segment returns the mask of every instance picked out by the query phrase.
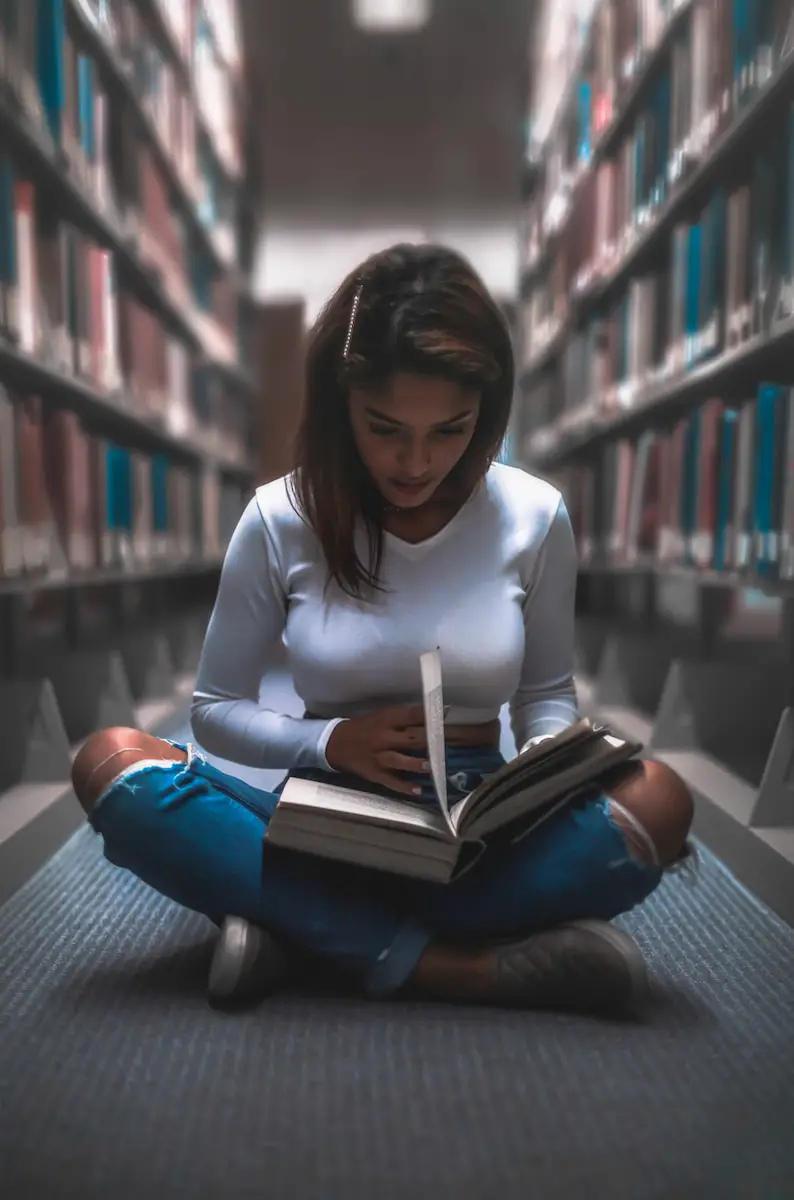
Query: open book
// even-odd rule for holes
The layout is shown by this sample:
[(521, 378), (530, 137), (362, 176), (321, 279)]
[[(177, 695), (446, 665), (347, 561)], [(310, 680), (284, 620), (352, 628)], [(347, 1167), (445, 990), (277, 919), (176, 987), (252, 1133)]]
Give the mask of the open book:
[(441, 662), (439, 652), (431, 651), (420, 658), (428, 753), (438, 806), (336, 785), (291, 777), (286, 784), (265, 835), (271, 844), (436, 882), (450, 882), (480, 856), (486, 837), (502, 831), (524, 837), (537, 825), (609, 769), (635, 756), (642, 745), (617, 738), (609, 729), (582, 719), (557, 735), (521, 752), (464, 798), (451, 805), (448, 800)]

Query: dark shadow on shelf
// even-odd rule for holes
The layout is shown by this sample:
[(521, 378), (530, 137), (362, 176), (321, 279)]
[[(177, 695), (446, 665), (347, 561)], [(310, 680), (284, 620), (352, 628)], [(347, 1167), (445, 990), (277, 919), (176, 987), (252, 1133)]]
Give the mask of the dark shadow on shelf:
[(0, 801), (4, 791), (22, 784), (58, 784), (69, 779), (71, 767), (69, 737), (62, 718), (53, 684), (46, 678), (32, 680), (0, 681)]
[(723, 764), (742, 779), (755, 786), (759, 784), (773, 743), (785, 702), (785, 670), (781, 664), (775, 672), (768, 664), (749, 661), (697, 661), (675, 660), (671, 666), (654, 720), (652, 743), (654, 750), (679, 750), (700, 752)]
[(132, 696), (136, 704), (146, 701), (165, 699), (173, 693), (176, 681), (174, 667), (168, 642), (164, 634), (152, 629), (138, 629), (124, 634), (118, 641), (118, 651), (124, 664)]
[(612, 634), (606, 641), (595, 682), (597, 702), (602, 705), (634, 708), (644, 715), (653, 716), (657, 709), (669, 670), (671, 657), (668, 645), (658, 636), (633, 632), (626, 634)]
[(134, 701), (122, 657), (110, 648), (88, 648), (72, 651), (42, 645), (33, 647), (22, 662), (22, 670), (26, 676), (45, 675), (51, 680), (69, 743), (79, 743), (93, 731), (111, 726), (135, 726)]

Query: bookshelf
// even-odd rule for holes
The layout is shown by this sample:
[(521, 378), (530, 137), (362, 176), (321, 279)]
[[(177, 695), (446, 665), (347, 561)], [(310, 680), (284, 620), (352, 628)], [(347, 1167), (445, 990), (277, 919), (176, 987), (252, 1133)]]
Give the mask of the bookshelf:
[[(513, 439), (517, 460), (561, 486), (571, 512), (580, 554), (578, 674), (582, 704), (640, 738), (683, 773), (699, 800), (696, 827), (749, 886), (786, 917), (794, 920), (794, 455), (794, 20), (790, 3), (774, 0), (597, 0), (544, 140), (531, 146), (523, 181), (521, 304), (516, 330), (520, 372)], [(533, 87), (541, 100), (545, 87), (541, 62)]]
[(0, 877), (20, 881), (81, 822), (68, 787), (69, 764), (78, 744), (95, 728), (118, 723), (153, 726), (188, 695), (226, 544), (256, 481), (251, 452), (256, 390), (251, 332), (253, 303), (248, 286), (251, 215), (262, 199), (258, 177), (252, 177), (246, 82), (236, 0), (7, 0), (0, 8), (0, 689)]

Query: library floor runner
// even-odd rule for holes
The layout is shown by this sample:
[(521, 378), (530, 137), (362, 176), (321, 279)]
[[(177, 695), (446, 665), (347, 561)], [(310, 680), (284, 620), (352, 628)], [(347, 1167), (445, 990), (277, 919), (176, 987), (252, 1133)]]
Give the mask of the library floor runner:
[(206, 921), (174, 906), (104, 861), (98, 841), (86, 827), (0, 911), (0, 1195), (6, 1200), (34, 1196), (86, 1200), (247, 1200), (252, 1197), (399, 1200), (436, 1194), (461, 1200), (608, 1197), (629, 1200), (741, 1200), (790, 1196), (794, 1159), (794, 931), (761, 907), (707, 852), (697, 881), (673, 876), (628, 924), (649, 956), (655, 999), (645, 1020), (631, 1024), (415, 1003), (368, 1002), (328, 990), (283, 994), (254, 1009), (227, 1015), (208, 1008), (203, 991), (213, 932)]

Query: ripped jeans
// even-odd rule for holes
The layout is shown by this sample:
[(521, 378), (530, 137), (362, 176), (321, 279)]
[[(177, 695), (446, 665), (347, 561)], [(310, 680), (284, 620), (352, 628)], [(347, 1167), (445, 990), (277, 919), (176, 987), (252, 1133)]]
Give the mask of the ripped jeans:
[[(99, 799), (88, 820), (102, 838), (106, 857), (171, 899), (220, 923), (226, 915), (236, 915), (268, 927), (309, 953), (327, 959), (360, 977), (370, 995), (391, 995), (408, 980), (430, 940), (472, 943), (523, 935), (577, 919), (611, 919), (644, 901), (662, 880), (662, 868), (638, 859), (610, 811), (610, 800), (603, 794), (593, 794), (554, 814), (522, 840), (495, 837), (472, 868), (450, 884), (443, 885), (396, 876), (278, 848), (264, 842), (264, 832), (279, 794), (259, 790), (217, 769), (189, 745), (187, 763), (153, 760), (137, 763), (123, 771)], [(452, 800), (501, 766), (504, 760), (496, 749), (449, 749), (447, 765)]]

